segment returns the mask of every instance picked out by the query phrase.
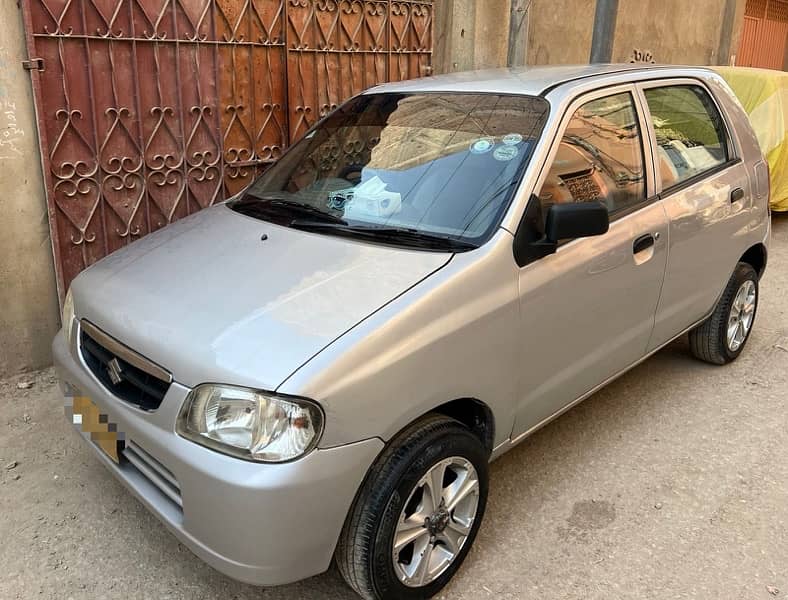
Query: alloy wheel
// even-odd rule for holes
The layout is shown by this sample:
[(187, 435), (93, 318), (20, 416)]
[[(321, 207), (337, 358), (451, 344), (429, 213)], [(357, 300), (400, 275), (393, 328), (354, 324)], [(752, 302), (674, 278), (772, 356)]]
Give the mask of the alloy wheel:
[(727, 334), (726, 339), (728, 347), (731, 352), (736, 352), (743, 344), (751, 328), (754, 319), (756, 304), (757, 294), (755, 285), (753, 281), (748, 279), (742, 283), (734, 298), (729, 315), (727, 326)]
[(395, 571), (400, 581), (408, 587), (420, 587), (435, 581), (455, 560), (466, 541), (477, 515), (479, 503), (479, 478), (473, 465), (466, 459), (456, 456), (442, 460), (429, 469), (410, 493), (399, 517), (393, 539), (392, 556)]

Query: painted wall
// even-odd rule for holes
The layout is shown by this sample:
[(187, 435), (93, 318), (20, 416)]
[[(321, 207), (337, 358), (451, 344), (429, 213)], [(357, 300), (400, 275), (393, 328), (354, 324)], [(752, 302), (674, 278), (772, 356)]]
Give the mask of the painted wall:
[(0, 376), (31, 368), (36, 368), (50, 363), (50, 343), (59, 325), (59, 315), (46, 208), (29, 73), (22, 68), (21, 62), (27, 57), (21, 16), (16, 2), (0, 1), (0, 230), (0, 354)]

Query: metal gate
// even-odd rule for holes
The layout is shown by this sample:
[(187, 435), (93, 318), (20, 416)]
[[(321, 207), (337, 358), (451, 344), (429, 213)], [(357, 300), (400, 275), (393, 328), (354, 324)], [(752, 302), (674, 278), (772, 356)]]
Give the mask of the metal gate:
[(779, 70), (783, 68), (788, 40), (788, 0), (747, 0), (746, 8), (739, 51), (736, 62), (737, 66), (770, 68)]
[(283, 148), (346, 98), (376, 83), (418, 77), (430, 72), (433, 0), (22, 0), (38, 121), (58, 288), (61, 300), (70, 281), (85, 267), (137, 238), (210, 205), (241, 189), (269, 162), (279, 157)]

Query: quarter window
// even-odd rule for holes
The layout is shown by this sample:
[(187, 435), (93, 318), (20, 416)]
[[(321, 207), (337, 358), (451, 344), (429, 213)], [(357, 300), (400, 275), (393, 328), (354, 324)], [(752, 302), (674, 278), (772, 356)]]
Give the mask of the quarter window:
[(555, 204), (577, 202), (599, 201), (606, 205), (611, 217), (645, 201), (644, 163), (641, 134), (632, 95), (627, 92), (591, 101), (579, 108), (572, 116), (561, 139), (557, 153), (538, 196), (541, 204), (543, 223), (550, 207)]
[(726, 163), (729, 158), (726, 130), (721, 116), (708, 93), (703, 88), (693, 85), (683, 85), (646, 89), (645, 93), (657, 142), (657, 154), (655, 158), (664, 189), (668, 189), (697, 175)]

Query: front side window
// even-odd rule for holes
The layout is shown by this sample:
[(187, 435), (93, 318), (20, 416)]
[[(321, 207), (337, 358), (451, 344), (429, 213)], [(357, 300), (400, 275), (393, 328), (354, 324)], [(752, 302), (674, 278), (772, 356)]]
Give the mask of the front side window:
[(627, 92), (591, 101), (580, 107), (572, 116), (559, 143), (558, 149), (538, 196), (541, 206), (542, 223), (546, 218), (547, 212), (553, 204), (598, 201), (606, 205), (611, 218), (644, 201), (645, 195), (644, 162), (641, 135), (632, 95)]
[(708, 93), (701, 87), (694, 85), (677, 85), (646, 89), (645, 93), (657, 142), (657, 154), (655, 158), (662, 181), (663, 191), (702, 173), (724, 164), (729, 160), (726, 131), (722, 117)]
[(321, 122), (250, 186), (243, 196), (229, 204), (234, 210), (279, 224), (326, 234), (354, 236), (398, 245), (458, 250), (474, 248), (484, 241), (498, 225), (529, 160), (548, 115), (548, 104), (543, 98), (492, 94), (425, 93), (421, 94), (388, 93), (363, 95), (351, 100)]

